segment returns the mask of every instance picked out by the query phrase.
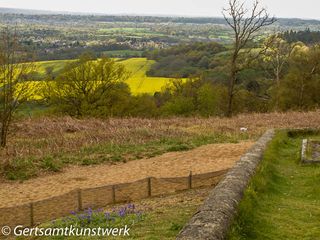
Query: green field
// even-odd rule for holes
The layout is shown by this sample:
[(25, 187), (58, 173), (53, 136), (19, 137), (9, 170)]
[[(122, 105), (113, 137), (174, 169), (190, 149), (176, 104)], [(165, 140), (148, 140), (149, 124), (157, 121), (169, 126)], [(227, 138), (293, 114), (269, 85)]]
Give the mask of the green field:
[[(136, 95), (138, 94), (147, 93), (152, 94), (160, 90), (170, 82), (170, 78), (154, 77), (147, 77), (146, 73), (154, 62), (153, 60), (148, 60), (145, 58), (131, 58), (126, 60), (116, 59), (119, 63), (123, 64), (130, 73), (130, 78), (126, 81), (131, 89), (132, 93)], [(54, 61), (37, 62), (36, 64), (38, 68), (37, 70), (40, 75), (44, 76), (45, 72), (48, 67), (53, 69), (53, 75), (57, 74), (58, 72), (62, 70), (66, 63), (67, 63), (73, 60), (58, 60)]]
[(114, 58), (115, 57), (123, 58), (134, 57), (141, 57), (143, 53), (143, 51), (137, 50), (113, 50), (109, 51), (105, 51), (102, 53), (108, 57)]
[(71, 62), (74, 60), (51, 60), (53, 61), (48, 61), (36, 62), (37, 72), (43, 76), (46, 72), (47, 67), (48, 68), (52, 68), (53, 69), (53, 73), (56, 74), (63, 69), (66, 64)]

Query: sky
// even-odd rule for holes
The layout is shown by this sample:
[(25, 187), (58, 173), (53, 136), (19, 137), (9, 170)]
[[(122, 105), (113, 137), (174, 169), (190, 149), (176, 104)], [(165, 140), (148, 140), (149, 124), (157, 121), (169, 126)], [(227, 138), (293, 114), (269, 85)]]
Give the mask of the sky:
[[(78, 12), (116, 14), (153, 15), (164, 15), (195, 16), (217, 17), (221, 16), (221, 9), (226, 6), (228, 0), (88, 0), (5, 0), (0, 0), (0, 7), (11, 8), (37, 9), (40, 10), (65, 11)], [(320, 19), (320, 0), (314, 0), (261, 0), (261, 5), (267, 8), (270, 14), (279, 17), (292, 17), (308, 19)]]

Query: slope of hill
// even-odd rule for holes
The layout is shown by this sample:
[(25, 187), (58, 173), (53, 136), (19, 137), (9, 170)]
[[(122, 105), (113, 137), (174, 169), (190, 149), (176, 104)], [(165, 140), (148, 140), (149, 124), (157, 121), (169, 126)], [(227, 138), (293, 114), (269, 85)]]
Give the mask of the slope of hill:
[(132, 58), (127, 60), (121, 61), (121, 63), (125, 65), (127, 69), (127, 70), (131, 72), (131, 76), (127, 81), (127, 82), (130, 87), (133, 94), (148, 93), (154, 93), (161, 90), (165, 85), (169, 83), (170, 79), (171, 78), (157, 77), (149, 77), (145, 74), (151, 67), (155, 62), (156, 61), (148, 60), (145, 58)]
[[(155, 77), (147, 77), (146, 73), (156, 61), (150, 60), (145, 59), (147, 58), (131, 58), (126, 60), (118, 60), (118, 62), (124, 65), (131, 75), (127, 82), (133, 94), (139, 94), (146, 93), (153, 94), (156, 92), (161, 90), (165, 85), (169, 83), (170, 78)], [(62, 70), (66, 63), (70, 62), (72, 60), (58, 60), (54, 61), (50, 61), (38, 62), (36, 63), (38, 67), (39, 78), (43, 77), (46, 71), (46, 69), (51, 68), (53, 75), (56, 75)]]

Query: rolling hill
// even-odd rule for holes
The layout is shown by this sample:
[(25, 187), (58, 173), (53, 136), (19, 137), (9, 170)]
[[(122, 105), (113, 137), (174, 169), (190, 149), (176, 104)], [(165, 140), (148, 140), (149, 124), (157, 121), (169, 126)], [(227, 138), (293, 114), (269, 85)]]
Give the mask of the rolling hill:
[[(146, 58), (131, 58), (125, 60), (117, 59), (118, 62), (124, 65), (131, 75), (127, 82), (127, 83), (131, 89), (132, 93), (136, 95), (144, 93), (153, 94), (158, 91), (160, 91), (164, 86), (170, 82), (170, 78), (154, 77), (149, 77), (145, 74), (150, 68), (155, 61), (151, 60), (147, 60)], [(45, 73), (47, 68), (51, 68), (53, 75), (57, 74), (62, 70), (66, 63), (67, 63), (73, 60), (58, 60), (54, 61), (50, 61), (38, 62), (36, 64), (38, 68), (37, 70), (39, 74), (39, 78), (43, 77)]]

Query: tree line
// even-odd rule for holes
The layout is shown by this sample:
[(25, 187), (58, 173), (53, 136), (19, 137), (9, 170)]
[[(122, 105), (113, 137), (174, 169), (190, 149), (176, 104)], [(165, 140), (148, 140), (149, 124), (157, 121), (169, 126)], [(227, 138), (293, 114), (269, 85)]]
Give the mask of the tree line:
[(300, 31), (292, 31), (294, 30), (286, 31), (280, 35), (282, 36), (281, 37), (290, 43), (297, 42), (302, 42), (308, 45), (316, 44), (320, 42), (320, 31), (311, 31), (308, 27), (306, 30)]

